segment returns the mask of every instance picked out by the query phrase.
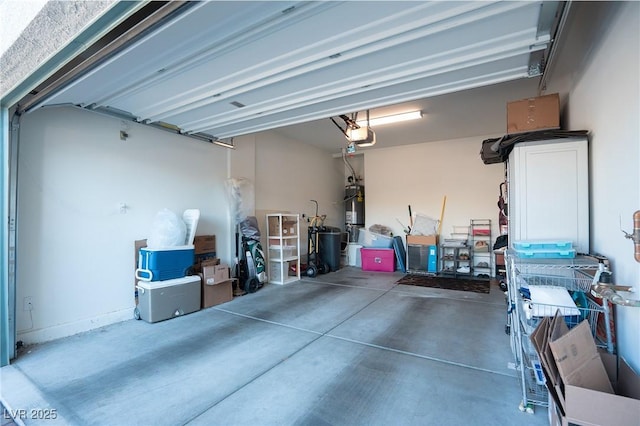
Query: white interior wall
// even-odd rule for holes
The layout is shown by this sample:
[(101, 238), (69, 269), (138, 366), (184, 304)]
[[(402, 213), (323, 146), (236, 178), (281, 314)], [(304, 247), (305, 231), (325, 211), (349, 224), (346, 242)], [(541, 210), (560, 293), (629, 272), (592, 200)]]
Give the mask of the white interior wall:
[(344, 158), (341, 159), (344, 165), (344, 181), (346, 186), (348, 181), (347, 182), (348, 177), (355, 173), (355, 177), (359, 180), (361, 184), (365, 185), (364, 154), (369, 148), (364, 148), (357, 154), (345, 154)]
[[(629, 232), (633, 229), (632, 215), (640, 206), (640, 136), (638, 122), (640, 115), (640, 87), (638, 77), (640, 73), (640, 2), (621, 2), (611, 6), (613, 12), (603, 23), (601, 14), (598, 18), (600, 34), (595, 45), (589, 46), (590, 54), (583, 68), (575, 72), (569, 92), (566, 117), (568, 129), (587, 129), (591, 131), (590, 144), (591, 241), (592, 251), (606, 256), (611, 260), (614, 283), (634, 286), (636, 292), (626, 296), (637, 299), (640, 292), (640, 264), (634, 261), (633, 243), (624, 237), (620, 227)], [(618, 349), (636, 371), (640, 371), (640, 308), (618, 307), (616, 316)], [(563, 87), (549, 87), (560, 91)]]
[[(28, 343), (53, 339), (132, 317), (134, 305), (134, 240), (147, 238), (156, 212), (165, 207), (179, 214), (187, 208), (199, 208), (201, 212), (198, 234), (214, 233), (222, 241), (228, 240), (226, 199), (223, 186), (227, 164), (227, 149), (144, 126), (70, 108), (57, 108), (34, 112), (22, 118), (20, 138), (17, 275), (17, 317), (18, 339)], [(231, 253), (224, 245), (218, 245), (218, 257), (230, 259)], [(24, 297), (32, 297), (33, 309), (30, 313), (23, 310)], [(120, 130), (126, 130), (130, 137), (125, 141), (119, 140)], [(127, 204), (126, 214), (120, 212), (119, 203)]]
[[(342, 160), (333, 158), (331, 154), (300, 142), (284, 138), (275, 132), (263, 132), (256, 135), (256, 170), (255, 175), (256, 187), (256, 211), (263, 213), (286, 212), (297, 213), (301, 215), (301, 230), (307, 227), (302, 215), (313, 216), (316, 212), (316, 205), (309, 200), (318, 201), (318, 215), (326, 215), (324, 225), (344, 228), (343, 200), (344, 196), (344, 166)], [(306, 246), (305, 232), (301, 232), (301, 245), (303, 254)], [(260, 223), (264, 223), (265, 218), (261, 214)]]
[(482, 140), (490, 137), (478, 137), (403, 146), (395, 148), (383, 148), (368, 150), (364, 155), (366, 175), (365, 198), (366, 228), (376, 223), (390, 227), (395, 235), (404, 235), (402, 227), (398, 220), (405, 226), (409, 224), (408, 206), (411, 205), (413, 215), (420, 214), (439, 220), (441, 215), (444, 196), (446, 198), (441, 236), (448, 239), (454, 225), (468, 226), (471, 219), (490, 219), (492, 223), (492, 231), (493, 239), (498, 236), (498, 213), (497, 204), (499, 193), (499, 185), (504, 179), (504, 164), (485, 165), (479, 156)]

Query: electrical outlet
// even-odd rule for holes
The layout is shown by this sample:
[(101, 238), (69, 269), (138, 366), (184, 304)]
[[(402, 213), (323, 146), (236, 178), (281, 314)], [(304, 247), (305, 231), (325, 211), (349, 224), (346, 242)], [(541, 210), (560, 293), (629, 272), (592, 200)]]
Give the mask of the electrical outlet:
[(24, 311), (29, 311), (33, 310), (33, 304), (32, 297), (25, 297), (24, 300), (24, 305), (23, 307)]

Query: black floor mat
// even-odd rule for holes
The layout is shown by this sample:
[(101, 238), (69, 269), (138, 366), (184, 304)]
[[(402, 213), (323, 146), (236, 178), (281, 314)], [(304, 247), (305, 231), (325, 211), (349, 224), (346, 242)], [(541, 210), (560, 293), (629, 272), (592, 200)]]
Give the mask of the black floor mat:
[(465, 278), (453, 278), (434, 276), (407, 274), (395, 283), (398, 284), (410, 285), (437, 288), (451, 290), (468, 291), (488, 294), (490, 291), (490, 280), (484, 280)]

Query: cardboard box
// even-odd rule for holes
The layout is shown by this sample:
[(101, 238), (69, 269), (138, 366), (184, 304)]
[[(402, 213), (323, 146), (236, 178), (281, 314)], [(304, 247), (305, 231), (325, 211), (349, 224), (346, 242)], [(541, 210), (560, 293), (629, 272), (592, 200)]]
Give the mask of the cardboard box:
[(406, 240), (407, 238), (407, 245), (423, 245), (428, 246), (437, 245), (438, 235), (430, 235), (426, 236), (422, 235), (407, 235)]
[(212, 285), (220, 283), (226, 281), (230, 279), (229, 269), (228, 265), (224, 264), (220, 264), (216, 265), (205, 266), (202, 268), (203, 282), (206, 285)]
[(281, 228), (280, 221), (278, 216), (271, 216), (267, 218), (268, 234), (270, 236), (280, 236), (281, 234)]
[(197, 255), (207, 253), (213, 253), (215, 256), (216, 248), (216, 239), (215, 235), (202, 235), (194, 237), (194, 241), (195, 253)]
[(215, 258), (208, 258), (201, 261), (199, 265), (200, 265), (201, 269), (202, 267), (219, 265), (220, 263), (220, 259), (213, 257)]
[(233, 283), (236, 279), (229, 279), (213, 285), (202, 284), (202, 294), (201, 298), (202, 302), (202, 308), (207, 308), (231, 301), (233, 298)]
[(276, 236), (295, 236), (297, 233), (297, 220), (291, 220), (291, 216), (282, 216), (281, 218), (277, 216), (273, 216), (268, 218), (268, 228), (269, 236), (273, 237)]
[(206, 253), (200, 254), (195, 256), (195, 261), (193, 267), (194, 272), (201, 273), (204, 266), (209, 266), (216, 265), (220, 264), (220, 260), (215, 255), (215, 253)]
[(562, 383), (596, 390), (608, 393), (613, 393), (613, 388), (610, 383), (603, 363), (600, 357), (593, 339), (588, 321), (583, 321), (566, 334), (549, 343)]
[(282, 235), (285, 236), (294, 236), (297, 234), (296, 231), (296, 227), (297, 223), (295, 221), (291, 221), (283, 220), (282, 231)]
[(507, 104), (507, 133), (509, 134), (525, 132), (548, 129), (556, 129), (560, 128), (560, 119), (559, 94), (554, 94), (514, 101)]
[(566, 426), (570, 424), (591, 425), (636, 425), (640, 416), (640, 376), (630, 368), (623, 359), (619, 359), (614, 355), (599, 351), (595, 345), (587, 319), (569, 331), (562, 316), (557, 315), (552, 319), (547, 317), (542, 320), (530, 338), (540, 358), (550, 396), (549, 409), (550, 424)]
[(608, 379), (615, 389), (616, 393), (609, 393), (569, 384), (565, 385), (564, 394), (565, 414), (562, 418), (562, 425), (566, 426), (570, 424), (620, 426), (637, 425), (640, 421), (640, 376), (632, 370), (623, 358), (618, 358), (614, 355), (606, 353), (600, 353), (602, 363), (607, 367)]

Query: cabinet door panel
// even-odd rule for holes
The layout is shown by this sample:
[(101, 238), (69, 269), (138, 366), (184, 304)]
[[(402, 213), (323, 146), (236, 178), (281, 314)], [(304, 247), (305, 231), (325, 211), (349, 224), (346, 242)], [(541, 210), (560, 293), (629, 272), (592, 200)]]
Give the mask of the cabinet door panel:
[(509, 217), (510, 241), (550, 239), (566, 239), (571, 240), (578, 252), (589, 253), (588, 154), (587, 139), (575, 141), (550, 143), (549, 141), (525, 143), (515, 147), (509, 158)]

